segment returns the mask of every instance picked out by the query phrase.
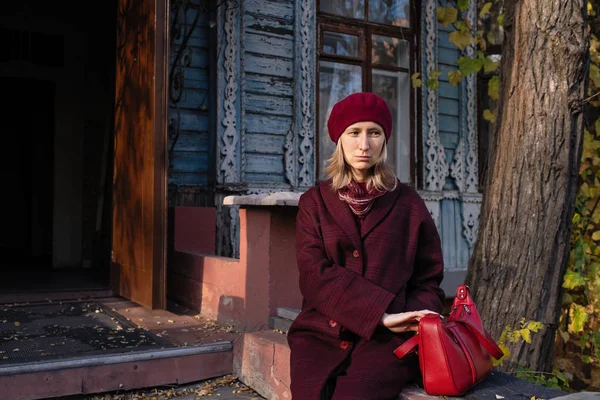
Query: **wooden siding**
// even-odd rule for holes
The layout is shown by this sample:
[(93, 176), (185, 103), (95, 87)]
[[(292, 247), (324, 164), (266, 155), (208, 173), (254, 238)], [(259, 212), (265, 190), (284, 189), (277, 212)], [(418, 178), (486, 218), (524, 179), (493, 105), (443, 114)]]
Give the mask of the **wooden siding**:
[(294, 89), (294, 16), (295, 0), (246, 0), (244, 4), (243, 23), (243, 45), (244, 113), (245, 144), (244, 148), (246, 163), (243, 179), (247, 182), (278, 183), (285, 183), (284, 151), (285, 137), (292, 127), (294, 111), (293, 103)]
[[(169, 146), (170, 152), (168, 182), (175, 185), (204, 186), (208, 184), (209, 137), (209, 110), (211, 106), (209, 98), (209, 35), (208, 14), (204, 11), (196, 11), (191, 9), (186, 12), (182, 8), (177, 17), (177, 23), (175, 32), (171, 32), (173, 39), (170, 51), (170, 69), (173, 64), (187, 32), (189, 32), (197, 12), (201, 12), (196, 27), (192, 30), (185, 55), (187, 62), (184, 63), (181, 99), (176, 104), (171, 100), (169, 104)], [(176, 14), (172, 9), (171, 16), (171, 26)], [(194, 0), (194, 5), (201, 5), (202, 1)]]
[[(451, 26), (445, 29), (442, 25), (438, 25), (438, 67), (440, 72), (439, 83), (439, 132), (441, 142), (445, 149), (446, 157), (448, 165), (452, 164), (454, 157), (454, 153), (459, 140), (460, 124), (460, 85), (453, 86), (449, 83), (448, 72), (457, 70), (457, 61), (461, 53), (454, 44), (450, 43), (448, 39), (450, 33), (453, 29)], [(447, 179), (445, 189), (452, 190), (457, 188), (452, 179)]]

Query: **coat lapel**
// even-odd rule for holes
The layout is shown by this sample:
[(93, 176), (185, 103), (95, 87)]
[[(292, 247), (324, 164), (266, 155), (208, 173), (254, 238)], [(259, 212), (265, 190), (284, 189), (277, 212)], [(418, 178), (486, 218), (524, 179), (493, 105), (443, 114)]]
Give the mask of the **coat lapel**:
[(383, 218), (388, 214), (396, 202), (400, 189), (398, 184), (395, 190), (387, 193), (376, 199), (371, 210), (367, 214), (363, 222), (361, 232), (361, 238), (364, 238), (374, 227), (378, 225)]
[(361, 249), (361, 241), (357, 225), (354, 217), (350, 209), (346, 203), (339, 199), (339, 195), (330, 188), (330, 180), (320, 185), (320, 191), (326, 207), (337, 223), (348, 236), (356, 249)]

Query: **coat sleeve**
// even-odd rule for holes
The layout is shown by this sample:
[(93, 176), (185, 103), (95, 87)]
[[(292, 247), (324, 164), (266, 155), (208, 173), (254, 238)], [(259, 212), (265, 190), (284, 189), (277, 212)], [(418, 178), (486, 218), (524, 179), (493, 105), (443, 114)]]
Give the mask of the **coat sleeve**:
[(418, 233), (418, 246), (415, 259), (413, 274), (409, 280), (407, 286), (405, 311), (414, 311), (426, 309), (440, 313), (443, 311), (445, 296), (444, 291), (439, 286), (443, 278), (444, 268), (442, 251), (440, 238), (435, 224), (423, 202), (419, 199), (419, 203), (415, 210), (416, 215), (420, 215), (421, 221), (420, 227)]
[(315, 200), (310, 197), (311, 193), (307, 193), (300, 198), (297, 220), (297, 262), (299, 270), (300, 289), (307, 303), (316, 308), (319, 312), (332, 319), (351, 331), (366, 339), (370, 339), (380, 321), (383, 314), (395, 296), (367, 279), (339, 265), (332, 263), (327, 257), (319, 227), (318, 214)]

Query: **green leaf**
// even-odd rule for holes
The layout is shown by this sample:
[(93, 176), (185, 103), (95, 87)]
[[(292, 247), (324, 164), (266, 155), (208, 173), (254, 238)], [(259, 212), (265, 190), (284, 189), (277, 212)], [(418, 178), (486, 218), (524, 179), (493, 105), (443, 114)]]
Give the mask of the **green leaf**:
[(495, 41), (495, 34), (492, 32), (488, 32), (486, 36), (487, 36), (487, 41), (491, 44), (496, 44)]
[(497, 17), (497, 21), (498, 25), (503, 26), (504, 22), (504, 19), (505, 15), (506, 14), (502, 13)]
[(496, 62), (492, 60), (489, 56), (487, 56), (483, 58), (483, 62), (484, 72), (494, 72), (498, 69), (499, 65), (499, 62)]
[(440, 72), (436, 70), (429, 72), (426, 82), (426, 85), (428, 89), (433, 90), (437, 89), (439, 86), (439, 82), (438, 77), (439, 79)]
[(488, 96), (493, 100), (497, 101), (499, 98), (499, 88), (500, 80), (498, 76), (496, 75), (491, 78), (488, 83)]
[(458, 3), (458, 8), (462, 11), (464, 11), (468, 9), (469, 5), (469, 0), (458, 0), (457, 5)]
[(449, 35), (449, 42), (453, 44), (461, 50), (462, 50), (466, 47), (471, 45), (472, 39), (472, 35), (468, 32), (463, 32), (455, 30), (456, 31), (452, 31)]
[(447, 27), (452, 24), (456, 22), (458, 13), (457, 9), (453, 7), (445, 8), (447, 7), (438, 7), (437, 10), (437, 21), (445, 27)]
[(581, 215), (577, 213), (576, 212), (572, 219), (572, 223), (575, 224), (577, 224), (581, 219)]
[(482, 17), (486, 16), (489, 12), (492, 6), (492, 3), (490, 2), (484, 4), (480, 11), (479, 16)]
[(496, 114), (488, 109), (485, 109), (483, 113), (483, 118), (491, 123), (495, 123), (496, 119)]
[(479, 72), (483, 65), (483, 61), (481, 59), (462, 56), (457, 60), (459, 68), (463, 76), (468, 76), (475, 73)]
[(449, 83), (453, 86), (457, 86), (462, 80), (462, 75), (460, 71), (458, 70), (454, 71), (449, 71), (448, 74)]
[(412, 86), (415, 88), (420, 88), (422, 84), (422, 81), (420, 77), (421, 73), (417, 72), (411, 75)]
[(573, 271), (567, 271), (564, 277), (562, 286), (567, 289), (572, 289), (585, 285), (585, 280), (583, 276), (577, 272)]

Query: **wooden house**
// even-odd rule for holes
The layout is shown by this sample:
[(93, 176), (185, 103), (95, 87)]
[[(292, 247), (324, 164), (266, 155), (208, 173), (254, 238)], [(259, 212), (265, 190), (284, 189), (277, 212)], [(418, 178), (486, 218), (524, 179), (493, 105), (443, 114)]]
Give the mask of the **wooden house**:
[[(453, 87), (448, 81), (447, 72), (455, 70), (462, 52), (448, 41), (449, 30), (436, 23), (436, 0), (171, 0), (112, 0), (95, 4), (91, 20), (73, 0), (57, 3), (29, 0), (2, 5), (0, 36), (5, 46), (0, 59), (0, 80), (9, 105), (4, 110), (4, 142), (1, 171), (6, 190), (2, 202), (7, 217), (0, 234), (0, 247), (4, 251), (3, 282), (13, 290), (32, 290), (32, 271), (46, 280), (70, 274), (93, 275), (99, 285), (110, 285), (116, 293), (152, 308), (165, 307), (167, 295), (177, 297), (178, 285), (167, 287), (167, 266), (177, 232), (184, 232), (185, 217), (178, 227), (176, 213), (192, 212), (202, 223), (194, 244), (196, 252), (239, 259), (240, 255), (240, 207), (223, 205), (224, 197), (283, 192), (300, 193), (324, 179), (324, 164), (333, 148), (326, 133), (326, 120), (334, 102), (355, 91), (372, 91), (384, 96), (393, 110), (394, 120), (391, 159), (401, 180), (417, 188), (426, 202), (442, 236), (448, 292), (462, 280), (477, 231), (480, 202), (477, 88), (474, 76)], [(424, 83), (435, 70), (441, 72), (437, 89), (412, 86), (411, 75), (419, 72)], [(468, 10), (468, 18), (475, 20), (475, 1)]]

